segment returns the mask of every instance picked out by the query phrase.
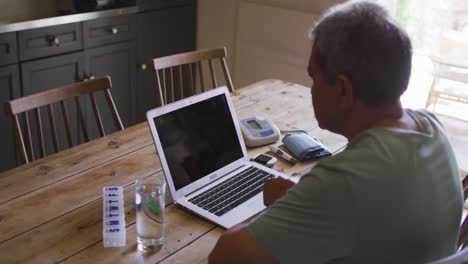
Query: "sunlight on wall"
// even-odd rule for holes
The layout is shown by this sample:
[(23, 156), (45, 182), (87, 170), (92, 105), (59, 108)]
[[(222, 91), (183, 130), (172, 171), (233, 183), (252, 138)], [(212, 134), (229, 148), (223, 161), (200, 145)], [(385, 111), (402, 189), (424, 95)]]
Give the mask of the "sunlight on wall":
[(0, 0), (0, 22), (16, 22), (34, 19), (48, 17), (56, 15), (56, 0)]
[(420, 55), (414, 55), (412, 61), (412, 69), (410, 81), (407, 89), (403, 95), (401, 99), (403, 106), (408, 108), (417, 109), (425, 108), (427, 99), (428, 98), (433, 79), (432, 74), (432, 63), (430, 59), (426, 56)]

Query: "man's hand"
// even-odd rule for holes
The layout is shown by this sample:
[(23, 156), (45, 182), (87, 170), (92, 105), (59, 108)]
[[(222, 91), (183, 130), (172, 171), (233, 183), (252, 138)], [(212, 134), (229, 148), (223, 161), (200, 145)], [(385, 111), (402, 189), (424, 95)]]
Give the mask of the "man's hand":
[(281, 177), (278, 177), (274, 178), (265, 180), (264, 187), (263, 195), (264, 205), (267, 206), (271, 205), (273, 203), (284, 195), (288, 189), (295, 185), (295, 183), (289, 180), (285, 179)]

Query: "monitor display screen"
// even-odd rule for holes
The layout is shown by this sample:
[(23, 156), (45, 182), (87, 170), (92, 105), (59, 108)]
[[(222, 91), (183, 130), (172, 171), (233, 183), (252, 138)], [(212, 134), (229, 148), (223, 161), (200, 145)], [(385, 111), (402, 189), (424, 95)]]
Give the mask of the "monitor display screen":
[(179, 109), (154, 118), (155, 126), (159, 136), (163, 150), (176, 190), (178, 190), (199, 179), (243, 157), (243, 153), (225, 95), (223, 94), (211, 98)]

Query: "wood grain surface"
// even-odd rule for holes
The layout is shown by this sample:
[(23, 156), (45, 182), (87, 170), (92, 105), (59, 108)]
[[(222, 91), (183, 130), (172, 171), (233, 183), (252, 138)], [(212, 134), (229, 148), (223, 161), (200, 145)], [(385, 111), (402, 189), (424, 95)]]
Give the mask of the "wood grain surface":
[[(137, 178), (154, 174), (158, 177), (163, 177), (160, 163), (147, 124), (143, 123), (72, 148), (0, 174), (0, 263), (7, 263), (196, 263), (206, 263), (207, 257), (223, 230), (210, 223), (179, 208), (172, 203), (168, 192), (166, 212), (166, 241), (163, 248), (157, 253), (143, 254), (136, 249), (136, 240), (134, 198), (134, 183)], [(291, 130), (305, 130), (335, 151), (346, 145), (345, 138), (320, 129), (315, 121), (311, 103), (310, 90), (305, 87), (277, 80), (266, 80), (238, 90), (232, 96), (239, 119), (255, 115), (270, 118), (280, 129)], [(104, 248), (102, 242), (102, 187), (111, 185), (124, 186), (127, 233), (127, 247)], [(274, 168), (291, 174), (312, 167), (315, 162), (299, 163), (293, 166), (279, 159)], [(249, 149), (249, 155), (267, 152), (267, 147)], [(281, 145), (280, 141), (275, 145)]]

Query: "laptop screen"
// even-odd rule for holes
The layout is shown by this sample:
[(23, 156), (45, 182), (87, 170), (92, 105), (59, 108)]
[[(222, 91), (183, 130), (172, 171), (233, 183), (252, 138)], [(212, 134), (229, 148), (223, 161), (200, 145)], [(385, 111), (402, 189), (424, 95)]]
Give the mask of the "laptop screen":
[(159, 136), (164, 154), (174, 183), (175, 189), (178, 190), (199, 179), (243, 157), (243, 153), (225, 95), (222, 94), (211, 98), (176, 110), (154, 118), (155, 126)]

